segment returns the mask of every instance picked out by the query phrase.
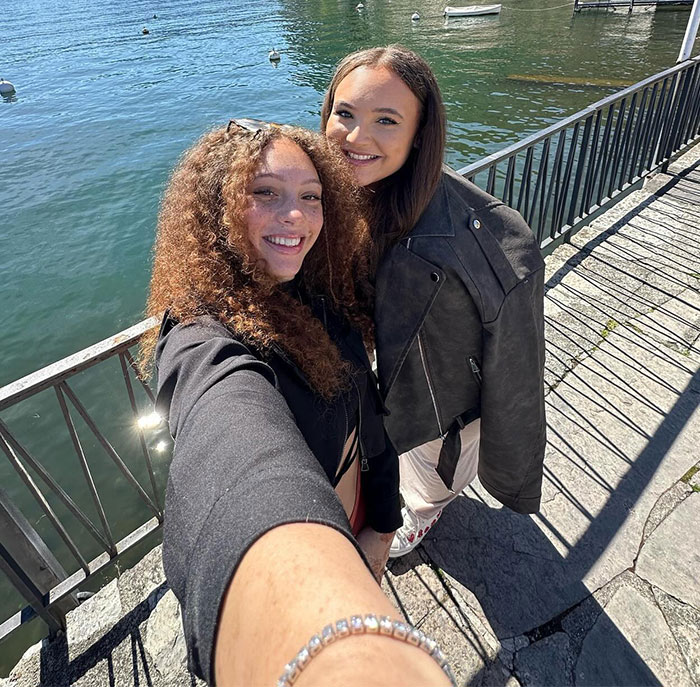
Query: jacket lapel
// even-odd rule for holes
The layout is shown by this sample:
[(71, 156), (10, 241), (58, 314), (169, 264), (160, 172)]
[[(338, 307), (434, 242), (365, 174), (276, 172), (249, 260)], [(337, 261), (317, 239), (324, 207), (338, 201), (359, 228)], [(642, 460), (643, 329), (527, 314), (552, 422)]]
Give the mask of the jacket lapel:
[[(377, 275), (376, 290), (378, 296), (375, 306), (375, 313), (379, 382), (382, 396), (386, 399), (421, 326), (445, 280), (445, 275), (441, 269), (407, 249), (404, 240), (393, 246), (382, 261)], [(399, 303), (411, 304), (405, 308), (398, 307)]]

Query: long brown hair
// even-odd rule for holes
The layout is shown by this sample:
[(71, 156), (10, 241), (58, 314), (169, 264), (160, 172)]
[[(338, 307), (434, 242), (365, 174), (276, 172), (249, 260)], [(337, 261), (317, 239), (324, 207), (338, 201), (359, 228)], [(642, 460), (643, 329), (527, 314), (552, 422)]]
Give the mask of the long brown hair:
[[(325, 295), (334, 309), (361, 330), (368, 345), (372, 339), (372, 322), (358, 303), (356, 285), (367, 281), (362, 256), (368, 253), (370, 240), (366, 224), (362, 218), (356, 185), (341, 152), (321, 135), (293, 127), (262, 129), (254, 134), (237, 128), (211, 130), (186, 152), (173, 173), (160, 208), (147, 314), (159, 316), (166, 310), (181, 323), (190, 323), (196, 316), (210, 315), (228, 327), (236, 336), (266, 357), (275, 345), (283, 349), (306, 375), (314, 389), (327, 400), (347, 386), (349, 369), (320, 321), (314, 316), (309, 308), (287, 293), (265, 270), (250, 241), (244, 217), (249, 201), (247, 192), (266, 147), (273, 141), (284, 137), (296, 143), (310, 158), (322, 184), (323, 226), (319, 237), (305, 258), (300, 278), (307, 292)], [(142, 338), (141, 368), (151, 361), (158, 334), (154, 329)]]
[(324, 132), (331, 113), (338, 85), (348, 74), (358, 67), (387, 68), (399, 77), (413, 93), (421, 104), (421, 115), (414, 145), (406, 162), (397, 172), (379, 183), (369, 198), (369, 215), (370, 227), (375, 243), (373, 262), (375, 267), (385, 250), (412, 230), (431, 200), (440, 179), (446, 139), (446, 116), (441, 94), (434, 74), (425, 60), (414, 52), (400, 45), (391, 45), (350, 53), (338, 65), (326, 93), (321, 114), (321, 127)]

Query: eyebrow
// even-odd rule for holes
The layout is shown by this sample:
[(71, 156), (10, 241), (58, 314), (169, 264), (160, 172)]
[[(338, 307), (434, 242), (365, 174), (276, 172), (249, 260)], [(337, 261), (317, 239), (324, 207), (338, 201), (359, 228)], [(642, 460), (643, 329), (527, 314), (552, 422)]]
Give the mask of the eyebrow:
[[(386, 113), (395, 115), (403, 119), (403, 116), (400, 112), (393, 108), (387, 107), (374, 108), (372, 112), (381, 113)], [(345, 101), (339, 101), (335, 103), (335, 107), (343, 107), (351, 109), (354, 109), (353, 105)]]
[[(272, 178), (281, 181), (285, 180), (282, 176), (274, 173), (261, 173), (254, 177), (253, 181), (264, 178)], [(314, 184), (322, 186), (320, 180), (316, 178), (307, 178), (300, 183), (305, 184)]]

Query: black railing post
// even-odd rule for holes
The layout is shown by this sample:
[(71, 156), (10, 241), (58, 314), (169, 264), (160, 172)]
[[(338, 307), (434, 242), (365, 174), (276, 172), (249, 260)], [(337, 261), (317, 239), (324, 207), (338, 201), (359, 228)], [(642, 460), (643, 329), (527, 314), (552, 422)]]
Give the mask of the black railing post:
[(65, 614), (79, 604), (72, 594), (49, 610), (45, 608), (43, 598), (50, 590), (69, 576), (36, 531), (21, 512), (14, 504), (6, 492), (0, 488), (0, 554), (0, 567), (20, 593), (36, 612), (47, 624), (52, 631), (65, 628)]
[(572, 227), (576, 213), (576, 205), (583, 177), (584, 170), (586, 166), (586, 162), (592, 125), (593, 115), (590, 115), (585, 122), (583, 137), (579, 153), (577, 168), (572, 190), (572, 195), (569, 208), (569, 213), (567, 219), (567, 224)]
[(677, 129), (680, 119), (683, 107), (683, 101), (687, 92), (687, 70), (680, 73), (676, 81), (675, 88), (672, 95), (669, 123), (662, 148), (663, 149), (661, 172), (666, 174), (675, 143), (677, 133)]
[[(545, 253), (578, 229), (588, 216), (599, 211), (653, 170), (666, 170), (668, 160), (700, 137), (700, 56), (666, 70), (599, 101), (579, 112), (461, 170), (461, 174), (470, 179), (487, 177), (485, 189), (521, 211)], [(526, 155), (522, 176), (517, 181), (515, 160), (522, 154)], [(498, 168), (500, 164), (507, 164), (502, 195)], [(639, 2), (627, 0), (632, 7)], [(551, 149), (556, 137), (556, 150)]]

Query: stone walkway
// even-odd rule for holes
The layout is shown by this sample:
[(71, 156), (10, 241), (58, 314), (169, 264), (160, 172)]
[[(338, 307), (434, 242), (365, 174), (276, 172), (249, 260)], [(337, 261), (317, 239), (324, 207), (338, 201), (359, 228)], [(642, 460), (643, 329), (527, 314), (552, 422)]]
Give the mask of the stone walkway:
[[(546, 368), (549, 435), (542, 511), (536, 516), (520, 516), (501, 508), (477, 483), (447, 509), (436, 527), (415, 552), (392, 563), (382, 586), (409, 620), (440, 641), (460, 683), (477, 686), (654, 685), (700, 687), (700, 217), (700, 145), (661, 174), (657, 175), (547, 258), (546, 305), (548, 354)], [(178, 605), (164, 583), (159, 548), (69, 615), (68, 639), (34, 646), (0, 687), (57, 686), (189, 686), (198, 684), (186, 671)]]

